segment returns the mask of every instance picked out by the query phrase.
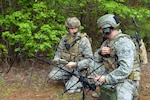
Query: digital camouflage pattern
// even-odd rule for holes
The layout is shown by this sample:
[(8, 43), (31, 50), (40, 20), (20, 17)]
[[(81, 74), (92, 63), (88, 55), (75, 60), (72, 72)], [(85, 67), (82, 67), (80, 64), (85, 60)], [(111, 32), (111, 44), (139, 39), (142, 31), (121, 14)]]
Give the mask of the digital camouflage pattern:
[[(61, 40), (58, 46), (54, 59), (64, 59), (68, 61), (68, 62), (71, 61), (77, 62), (77, 68), (70, 68), (64, 67), (66, 66), (62, 64), (58, 65), (58, 67), (55, 67), (53, 69), (48, 76), (52, 79), (54, 80), (58, 80), (67, 79), (67, 82), (65, 83), (66, 91), (67, 89), (69, 93), (72, 93), (77, 89), (78, 92), (80, 90), (76, 88), (82, 87), (81, 83), (77, 81), (79, 80), (75, 75), (71, 76), (70, 73), (67, 73), (65, 70), (69, 71), (69, 72), (73, 72), (78, 75), (78, 71), (74, 69), (82, 70), (80, 69), (83, 69), (88, 68), (90, 63), (91, 63), (91, 59), (93, 58), (93, 54), (90, 42), (86, 36), (82, 36), (82, 33), (78, 32), (75, 38), (71, 38), (70, 35), (66, 34)], [(68, 49), (65, 47), (66, 43), (70, 45), (70, 48)], [(62, 69), (58, 68), (60, 67), (63, 68), (64, 70), (60, 70)], [(74, 43), (72, 42), (77, 41)]]
[(115, 15), (111, 14), (107, 14), (103, 16), (98, 19), (97, 22), (98, 28), (103, 28), (114, 27), (115, 28), (119, 26), (120, 25), (119, 21)]
[(81, 26), (80, 20), (79, 19), (75, 17), (70, 17), (72, 18), (67, 18), (66, 23), (65, 21), (65, 26), (68, 28), (76, 28)]
[[(105, 75), (106, 79), (106, 84), (108, 84), (116, 87), (117, 96), (117, 100), (132, 100), (133, 96), (132, 94), (136, 94), (132, 91), (138, 91), (138, 89), (139, 81), (134, 81), (131, 79), (129, 79), (129, 75), (134, 71), (136, 72), (140, 72), (140, 70), (139, 66), (135, 67), (134, 66), (134, 60), (136, 56), (136, 49), (134, 44), (132, 40), (126, 36), (125, 37), (121, 37), (115, 41), (116, 40), (109, 41), (109, 40), (104, 41), (101, 47), (95, 52), (94, 57), (94, 61), (91, 68), (92, 70), (97, 69), (93, 74), (94, 76), (101, 75)], [(102, 56), (99, 53), (101, 50), (103, 46), (108, 46), (110, 47), (112, 52), (111, 53), (110, 55)], [(123, 32), (119, 31), (116, 36), (119, 34), (123, 34), (121, 33)], [(113, 38), (115, 39), (115, 37)], [(136, 96), (138, 96), (137, 94)]]

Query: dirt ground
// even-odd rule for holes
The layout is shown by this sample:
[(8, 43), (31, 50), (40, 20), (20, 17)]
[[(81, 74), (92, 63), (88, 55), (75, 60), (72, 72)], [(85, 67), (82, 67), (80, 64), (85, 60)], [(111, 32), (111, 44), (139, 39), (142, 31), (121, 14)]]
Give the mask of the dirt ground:
[[(50, 80), (47, 79), (47, 75), (50, 71), (52, 67), (42, 62), (38, 61), (36, 61), (36, 63), (29, 62), (15, 63), (11, 69), (8, 74), (4, 73), (6, 71), (0, 71), (0, 100), (81, 100), (82, 96), (82, 92), (73, 94), (69, 94), (65, 93), (63, 95), (64, 90), (64, 86), (63, 82), (57, 81), (57, 82)], [(141, 90), (140, 100), (150, 100), (150, 63), (147, 64), (141, 67), (142, 72), (141, 77), (140, 92)], [(90, 91), (86, 94), (87, 100), (98, 100), (91, 97), (91, 95), (92, 91)], [(150, 61), (150, 53), (149, 51), (148, 55), (149, 63)]]

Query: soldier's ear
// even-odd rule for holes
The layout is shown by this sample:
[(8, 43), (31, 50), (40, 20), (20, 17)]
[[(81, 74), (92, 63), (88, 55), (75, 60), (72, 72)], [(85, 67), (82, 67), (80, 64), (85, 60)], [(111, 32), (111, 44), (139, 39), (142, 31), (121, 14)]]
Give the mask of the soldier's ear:
[(66, 30), (69, 31), (69, 29), (70, 28), (66, 27)]

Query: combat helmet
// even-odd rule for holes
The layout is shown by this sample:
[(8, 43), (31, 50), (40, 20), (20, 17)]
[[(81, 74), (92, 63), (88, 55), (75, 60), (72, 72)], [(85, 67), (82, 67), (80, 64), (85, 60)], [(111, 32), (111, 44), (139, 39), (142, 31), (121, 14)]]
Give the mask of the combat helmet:
[(65, 23), (65, 26), (68, 28), (77, 28), (81, 26), (81, 24), (78, 18), (76, 17), (71, 17), (67, 18), (67, 19)]
[(115, 15), (111, 14), (107, 14), (103, 16), (98, 19), (97, 22), (98, 28), (106, 28), (111, 27), (115, 28), (119, 26), (120, 25), (119, 21)]

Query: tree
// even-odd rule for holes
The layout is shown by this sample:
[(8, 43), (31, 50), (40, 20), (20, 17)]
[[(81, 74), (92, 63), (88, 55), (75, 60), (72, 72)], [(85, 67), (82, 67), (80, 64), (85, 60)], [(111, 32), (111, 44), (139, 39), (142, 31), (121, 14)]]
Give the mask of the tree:
[[(149, 40), (150, 36), (148, 33), (150, 31), (148, 27), (149, 27), (149, 22), (147, 21), (150, 17), (150, 12), (149, 8), (150, 8), (149, 4), (150, 4), (149, 0), (137, 0), (139, 1), (131, 0), (64, 0), (66, 1), (58, 0), (22, 0), (0, 0), (1, 9), (0, 20), (1, 20), (0, 24), (1, 30), (0, 29), (1, 35), (1, 42), (0, 46), (1, 52), (1, 57), (2, 59), (2, 54), (7, 55), (12, 59), (17, 52), (28, 52), (28, 56), (26, 53), (24, 58), (32, 57), (36, 52), (40, 53), (42, 52), (50, 56), (52, 56), (54, 52), (54, 47), (59, 41), (61, 36), (67, 33), (65, 28), (64, 23), (67, 17), (76, 16), (81, 20), (82, 26), (81, 30), (87, 32), (88, 35), (92, 37), (93, 41), (93, 51), (100, 45), (99, 41), (94, 41), (98, 38), (102, 39), (101, 38), (98, 33), (96, 22), (99, 17), (106, 13), (111, 13), (116, 14), (119, 18), (121, 22), (121, 27), (125, 33), (130, 33), (134, 34), (135, 30), (132, 23), (131, 18), (136, 18), (138, 23), (140, 27), (140, 31), (141, 35), (144, 39)], [(147, 40), (146, 44), (149, 50), (149, 47), (150, 42)]]

